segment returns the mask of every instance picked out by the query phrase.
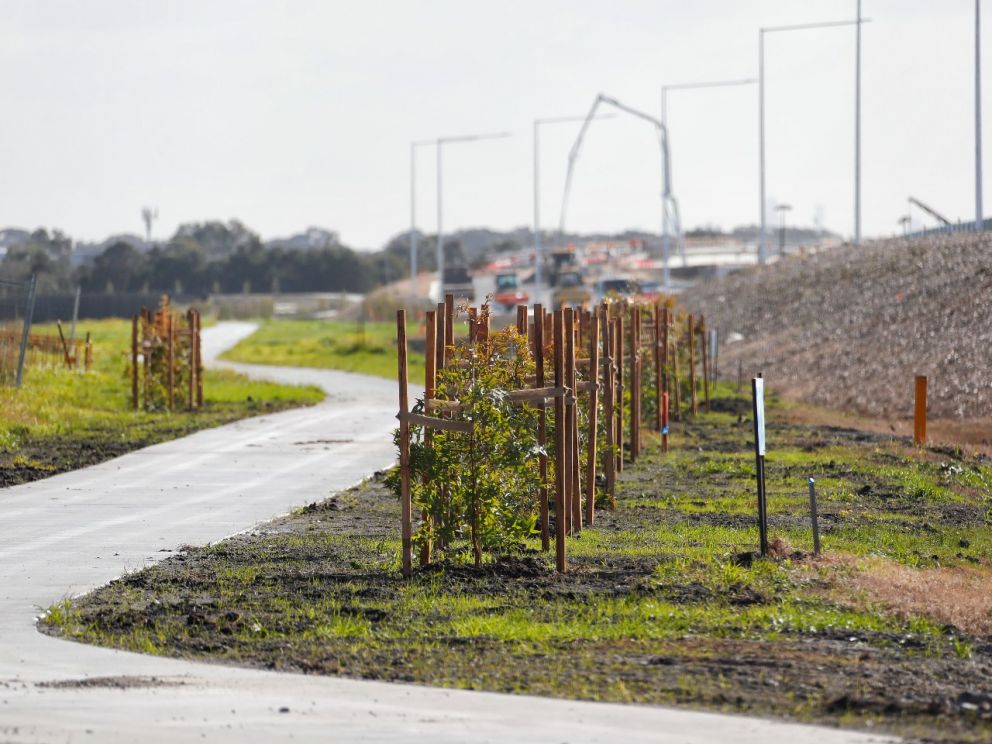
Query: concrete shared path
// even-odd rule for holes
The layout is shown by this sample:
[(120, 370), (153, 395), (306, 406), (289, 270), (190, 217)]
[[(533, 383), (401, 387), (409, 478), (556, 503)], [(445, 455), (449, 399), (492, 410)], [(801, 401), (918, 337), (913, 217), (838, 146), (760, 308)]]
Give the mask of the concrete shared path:
[[(254, 418), (142, 450), (93, 467), (0, 492), (0, 742), (268, 742), (285, 739), (320, 741), (680, 742), (879, 742), (880, 737), (752, 719), (651, 707), (574, 702), (270, 672), (160, 658), (103, 649), (51, 638), (35, 630), (38, 611), (63, 598), (86, 592), (122, 574), (168, 557), (177, 546), (215, 541), (342, 489), (390, 463), (394, 457), (390, 434), (395, 422), (395, 385), (389, 381), (331, 371), (235, 366), (260, 377), (318, 384), (329, 393), (326, 402), (310, 408)], [(203, 332), (206, 361), (254, 330), (250, 324), (224, 323)]]

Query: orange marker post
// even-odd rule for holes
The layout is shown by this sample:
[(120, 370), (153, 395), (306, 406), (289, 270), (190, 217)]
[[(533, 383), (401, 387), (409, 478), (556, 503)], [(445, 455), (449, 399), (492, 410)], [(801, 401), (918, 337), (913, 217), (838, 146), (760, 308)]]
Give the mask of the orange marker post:
[(925, 376), (916, 376), (915, 381), (914, 431), (914, 443), (918, 445), (925, 445), (926, 441), (927, 407), (927, 394), (928, 378)]

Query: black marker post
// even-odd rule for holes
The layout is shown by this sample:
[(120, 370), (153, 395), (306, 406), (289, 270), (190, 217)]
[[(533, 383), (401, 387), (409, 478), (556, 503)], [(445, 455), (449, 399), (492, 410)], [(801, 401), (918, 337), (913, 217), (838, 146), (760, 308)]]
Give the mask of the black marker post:
[(760, 554), (765, 558), (768, 554), (767, 508), (766, 500), (764, 463), (766, 454), (764, 397), (763, 380), (760, 373), (757, 378), (752, 378), (753, 417), (755, 440), (756, 472), (758, 496), (758, 512), (760, 547)]

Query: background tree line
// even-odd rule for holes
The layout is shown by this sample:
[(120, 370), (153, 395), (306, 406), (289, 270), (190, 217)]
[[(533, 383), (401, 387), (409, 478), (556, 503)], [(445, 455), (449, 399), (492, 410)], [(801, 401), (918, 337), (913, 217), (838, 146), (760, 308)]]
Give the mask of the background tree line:
[[(0, 277), (20, 282), (37, 274), (39, 294), (68, 293), (79, 287), (87, 293), (140, 292), (166, 292), (183, 296), (204, 296), (211, 293), (275, 292), (366, 292), (382, 284), (409, 275), (409, 248), (397, 238), (379, 252), (360, 252), (331, 240), (304, 248), (281, 245), (276, 241), (267, 244), (238, 222), (183, 225), (169, 241), (148, 245), (132, 237), (109, 241), (104, 249), (83, 259), (74, 254), (72, 240), (59, 231), (36, 230), (26, 241), (10, 247), (0, 261)], [(422, 238), (421, 267), (428, 271), (434, 266), (433, 241)]]

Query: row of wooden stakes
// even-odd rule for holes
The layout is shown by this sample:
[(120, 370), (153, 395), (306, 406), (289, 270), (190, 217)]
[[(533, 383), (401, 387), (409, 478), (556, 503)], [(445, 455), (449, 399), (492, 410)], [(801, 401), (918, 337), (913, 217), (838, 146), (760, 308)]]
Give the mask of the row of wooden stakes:
[[(506, 392), (509, 400), (534, 405), (538, 410), (538, 443), (547, 452), (547, 411), (552, 410), (555, 438), (552, 449), (556, 564), (558, 571), (567, 572), (566, 537), (594, 523), (597, 470), (600, 460), (609, 506), (616, 506), (616, 479), (624, 464), (625, 433), (631, 461), (636, 461), (642, 449), (642, 415), (646, 357), (654, 367), (655, 405), (654, 427), (661, 435), (663, 449), (667, 452), (670, 393), (676, 420), (682, 416), (679, 376), (680, 348), (685, 350), (690, 414), (698, 413), (696, 337), (705, 333), (705, 323), (686, 316), (685, 337), (674, 331), (676, 315), (667, 304), (642, 305), (615, 300), (592, 310), (568, 307), (548, 313), (541, 304), (517, 306), (516, 331), (526, 338), (535, 362), (534, 387)], [(402, 551), (402, 575), (412, 574), (413, 505), (411, 497), (410, 466), (411, 426), (425, 426), (427, 439), (431, 430), (471, 432), (472, 423), (451, 417), (460, 409), (457, 401), (436, 400), (437, 372), (450, 363), (455, 342), (455, 304), (451, 294), (433, 311), (426, 312), (424, 413), (411, 413), (408, 390), (407, 311), (397, 310)], [(548, 455), (539, 455), (542, 489), (537, 497), (542, 548), (550, 551), (551, 529)], [(489, 335), (489, 312), (468, 308), (468, 344), (484, 341)], [(581, 459), (578, 409), (581, 404), (587, 406), (585, 472), (580, 472)], [(704, 404), (709, 407), (709, 362), (705, 342), (701, 347)], [(606, 452), (597, 452), (601, 394)], [(624, 390), (630, 388), (628, 423), (625, 427)], [(430, 562), (429, 550), (419, 555), (422, 566)], [(550, 340), (550, 358), (545, 358)]]

